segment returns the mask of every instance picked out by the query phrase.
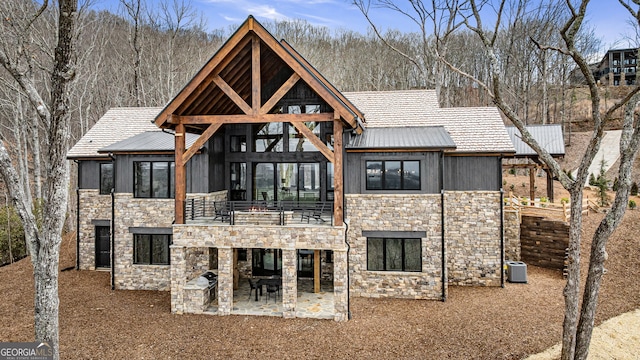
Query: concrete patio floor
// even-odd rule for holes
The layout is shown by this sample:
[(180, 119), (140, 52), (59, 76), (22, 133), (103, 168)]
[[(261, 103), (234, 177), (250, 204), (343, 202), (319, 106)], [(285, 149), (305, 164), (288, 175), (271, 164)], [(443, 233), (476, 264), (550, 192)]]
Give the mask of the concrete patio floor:
[[(318, 294), (313, 292), (313, 279), (298, 279), (298, 287), (296, 309), (296, 317), (304, 318), (327, 319), (334, 319), (335, 312), (333, 286), (332, 281), (321, 281), (321, 290)], [(264, 289), (262, 296), (258, 295), (258, 301), (255, 301), (255, 297), (254, 293), (250, 293), (250, 287), (247, 278), (240, 278), (239, 283), (239, 289), (234, 290), (234, 301), (231, 313), (233, 315), (250, 315), (283, 317), (282, 295), (281, 293), (274, 298), (271, 294), (267, 300), (267, 293)], [(214, 299), (205, 313), (212, 314), (217, 314), (217, 299)]]

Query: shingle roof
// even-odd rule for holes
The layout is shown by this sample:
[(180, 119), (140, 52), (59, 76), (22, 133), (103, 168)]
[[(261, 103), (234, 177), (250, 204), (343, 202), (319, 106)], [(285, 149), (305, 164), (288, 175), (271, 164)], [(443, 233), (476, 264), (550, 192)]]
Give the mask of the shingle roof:
[(141, 133), (148, 131), (162, 131), (152, 123), (157, 114), (163, 109), (159, 107), (149, 107), (145, 108), (113, 108), (107, 111), (98, 121), (67, 153), (67, 158), (72, 159), (98, 157), (104, 157), (104, 154), (99, 154), (98, 150), (107, 146)]
[(457, 147), (455, 152), (462, 153), (513, 153), (515, 150), (507, 133), (504, 124), (497, 108), (491, 107), (477, 107), (439, 108), (436, 94), (434, 90), (406, 90), (402, 91), (358, 92), (348, 92), (343, 94), (364, 113), (367, 128), (380, 128), (418, 126), (443, 126), (449, 133)]
[[(563, 138), (562, 128), (560, 124), (553, 124), (549, 125), (533, 125), (525, 126), (535, 140), (553, 156), (565, 156), (564, 136)], [(520, 131), (515, 126), (508, 126), (506, 128), (516, 150), (515, 156), (537, 156), (537, 153), (522, 140)]]
[(350, 143), (345, 147), (348, 149), (455, 149), (456, 146), (446, 130), (442, 126), (422, 127), (412, 127), (376, 128), (369, 128), (360, 135), (352, 136)]
[[(159, 151), (169, 151), (173, 152), (175, 148), (175, 139), (174, 134), (160, 131), (147, 131), (97, 150), (101, 153), (116, 152), (136, 152)], [(186, 133), (186, 148), (188, 148), (198, 139), (199, 135), (190, 133)]]

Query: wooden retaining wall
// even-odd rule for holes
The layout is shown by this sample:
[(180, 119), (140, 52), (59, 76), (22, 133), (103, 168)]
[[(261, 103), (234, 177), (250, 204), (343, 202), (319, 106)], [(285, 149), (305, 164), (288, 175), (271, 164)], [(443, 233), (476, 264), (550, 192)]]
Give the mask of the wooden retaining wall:
[(569, 241), (569, 224), (565, 222), (561, 221), (546, 219), (541, 217), (527, 216), (522, 216), (520, 240), (521, 240), (521, 260), (529, 264), (546, 268), (563, 270), (565, 266), (565, 256)]

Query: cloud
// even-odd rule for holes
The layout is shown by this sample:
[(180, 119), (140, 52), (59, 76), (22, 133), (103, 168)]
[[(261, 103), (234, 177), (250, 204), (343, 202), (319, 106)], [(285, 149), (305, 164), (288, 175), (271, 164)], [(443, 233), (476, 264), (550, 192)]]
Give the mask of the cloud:
[(246, 4), (249, 5), (246, 9), (249, 13), (255, 15), (253, 16), (265, 18), (272, 20), (290, 20), (287, 16), (278, 12), (274, 7), (264, 4), (265, 5), (253, 4)]
[(308, 14), (302, 13), (298, 13), (296, 14), (306, 19), (309, 19), (314, 20), (321, 25), (327, 26), (330, 25), (342, 25), (342, 22), (335, 20), (337, 19), (332, 19), (324, 17)]

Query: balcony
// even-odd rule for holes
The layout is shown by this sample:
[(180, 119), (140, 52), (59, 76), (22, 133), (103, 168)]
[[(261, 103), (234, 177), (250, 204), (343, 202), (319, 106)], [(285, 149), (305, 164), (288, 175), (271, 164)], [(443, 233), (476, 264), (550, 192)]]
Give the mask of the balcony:
[(333, 202), (301, 201), (216, 201), (208, 200), (204, 197), (195, 197), (187, 200), (185, 204), (185, 217), (187, 224), (228, 225), (276, 225), (285, 226), (299, 224), (307, 224), (334, 226), (334, 213)]

